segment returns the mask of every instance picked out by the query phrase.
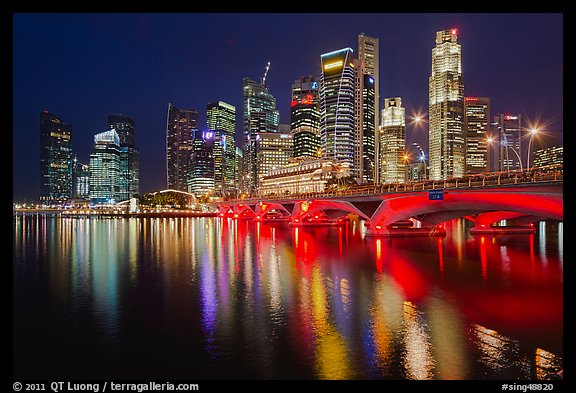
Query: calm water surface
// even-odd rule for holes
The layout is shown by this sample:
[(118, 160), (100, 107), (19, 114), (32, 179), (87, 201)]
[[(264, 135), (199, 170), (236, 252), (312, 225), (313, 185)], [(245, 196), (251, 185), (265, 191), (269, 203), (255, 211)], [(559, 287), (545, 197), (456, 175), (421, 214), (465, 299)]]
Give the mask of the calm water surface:
[(542, 379), (548, 372), (562, 369), (563, 310), (563, 223), (540, 221), (536, 235), (470, 236), (469, 223), (461, 219), (447, 223), (447, 238), (365, 238), (363, 224), (353, 221), (343, 228), (291, 228), (284, 224), (270, 225), (216, 218), (68, 218), (45, 215), (14, 216), (13, 269), (13, 373), (15, 378), (87, 378), (286, 379)]

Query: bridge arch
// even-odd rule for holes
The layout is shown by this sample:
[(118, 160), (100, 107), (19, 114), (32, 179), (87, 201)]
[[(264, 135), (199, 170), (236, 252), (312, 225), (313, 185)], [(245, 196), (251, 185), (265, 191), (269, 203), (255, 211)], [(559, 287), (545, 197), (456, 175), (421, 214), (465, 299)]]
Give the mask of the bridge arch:
[(379, 230), (385, 231), (386, 227), (398, 221), (420, 216), (425, 221), (428, 216), (428, 222), (434, 224), (454, 218), (470, 216), (477, 213), (493, 212), (492, 216), (493, 222), (498, 221), (498, 212), (508, 212), (523, 216), (534, 216), (548, 219), (563, 220), (563, 195), (547, 192), (535, 192), (531, 190), (519, 190), (501, 189), (496, 192), (489, 190), (483, 191), (455, 190), (445, 191), (444, 200), (429, 200), (428, 193), (411, 193), (399, 195), (397, 194), (384, 199), (370, 220), (370, 230), (371, 234), (377, 234)]
[(355, 214), (367, 220), (371, 219), (365, 214), (349, 202), (348, 201), (334, 200), (315, 200), (313, 201), (301, 201), (295, 204), (292, 214), (293, 220), (302, 220), (321, 213), (325, 213), (330, 218), (335, 218), (350, 213)]
[(254, 211), (257, 218), (262, 218), (268, 213), (274, 210), (281, 213), (285, 217), (290, 217), (291, 215), (290, 211), (287, 210), (286, 207), (279, 203), (261, 201), (255, 205)]

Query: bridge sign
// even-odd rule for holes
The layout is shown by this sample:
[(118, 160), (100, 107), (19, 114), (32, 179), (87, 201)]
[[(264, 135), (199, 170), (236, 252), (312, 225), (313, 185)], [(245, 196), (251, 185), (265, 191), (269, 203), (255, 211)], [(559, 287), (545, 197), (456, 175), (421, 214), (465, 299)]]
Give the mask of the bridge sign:
[(443, 189), (439, 189), (437, 190), (430, 190), (429, 193), (429, 200), (444, 200), (444, 191)]

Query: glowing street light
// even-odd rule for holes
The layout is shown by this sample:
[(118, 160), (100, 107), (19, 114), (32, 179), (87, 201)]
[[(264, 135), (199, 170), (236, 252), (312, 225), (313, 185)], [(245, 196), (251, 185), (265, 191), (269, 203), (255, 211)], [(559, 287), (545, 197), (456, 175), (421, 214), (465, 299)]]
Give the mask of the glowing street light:
[(407, 153), (406, 152), (403, 156), (404, 166), (404, 182), (406, 183), (408, 180), (408, 161), (409, 157)]
[(527, 159), (526, 167), (528, 172), (529, 172), (531, 168), (530, 165), (530, 154), (533, 137), (538, 135), (540, 131), (538, 128), (534, 127), (529, 130), (529, 136), (530, 138), (528, 146)]
[(487, 136), (486, 141), (488, 146), (487, 147), (487, 172), (491, 172), (492, 168), (492, 158), (491, 151), (493, 147), (493, 143), (495, 142), (495, 138), (494, 137), (490, 135), (491, 136)]

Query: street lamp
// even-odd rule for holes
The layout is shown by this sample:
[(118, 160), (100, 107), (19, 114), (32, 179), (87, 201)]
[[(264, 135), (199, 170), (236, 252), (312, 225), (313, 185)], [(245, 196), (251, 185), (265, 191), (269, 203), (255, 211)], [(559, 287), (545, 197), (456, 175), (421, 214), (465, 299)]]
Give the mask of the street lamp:
[(538, 135), (538, 134), (540, 130), (537, 128), (532, 128), (528, 131), (530, 132), (529, 138), (530, 137), (528, 148), (527, 157), (527, 161), (526, 166), (528, 173), (530, 170), (530, 154), (532, 141), (534, 136)]
[(492, 158), (491, 151), (493, 148), (493, 143), (496, 139), (492, 136), (487, 136), (486, 140), (487, 144), (487, 172), (491, 172), (492, 170)]
[(404, 165), (404, 182), (405, 184), (408, 180), (407, 172), (408, 168), (407, 164), (409, 157), (407, 153), (405, 153), (403, 157)]

